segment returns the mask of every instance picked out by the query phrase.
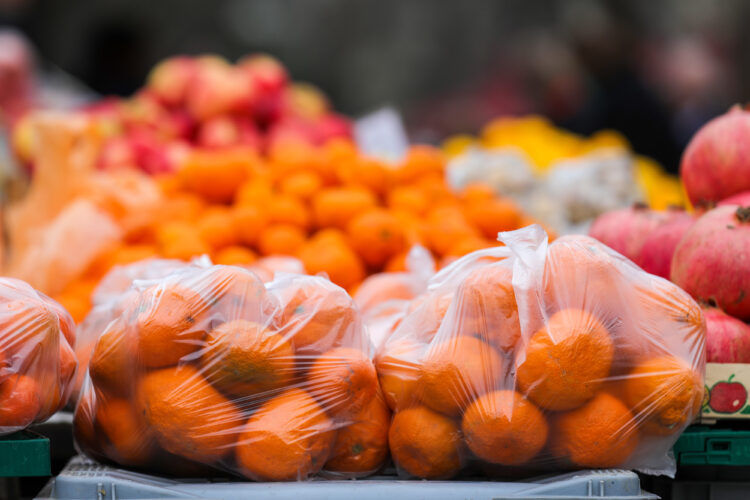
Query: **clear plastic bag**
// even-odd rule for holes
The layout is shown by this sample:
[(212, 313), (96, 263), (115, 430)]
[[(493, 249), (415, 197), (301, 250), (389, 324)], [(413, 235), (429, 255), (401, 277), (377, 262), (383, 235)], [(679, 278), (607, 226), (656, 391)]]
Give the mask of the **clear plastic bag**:
[(705, 322), (699, 306), (676, 285), (646, 273), (620, 255), (587, 236), (565, 236), (548, 245), (544, 231), (538, 225), (499, 235), (505, 246), (466, 255), (434, 276), (424, 294), (413, 301), (409, 311), (375, 358), (384, 397), (395, 413), (389, 433), (391, 456), (402, 474), (426, 478), (448, 478), (471, 466), (493, 476), (508, 477), (569, 468), (630, 468), (673, 475), (675, 466), (668, 453), (680, 433), (697, 416), (703, 397)]
[(44, 421), (66, 404), (70, 395), (78, 364), (72, 346), (75, 340), (75, 325), (69, 314), (57, 303), (22, 281), (10, 278), (0, 278), (0, 435), (12, 433), (25, 428), (32, 424)]
[(406, 272), (386, 272), (374, 274), (365, 279), (359, 286), (353, 296), (354, 301), (362, 314), (363, 320), (373, 344), (376, 349), (385, 341), (398, 325), (405, 314), (411, 301), (425, 290), (428, 281), (435, 272), (435, 262), (430, 252), (425, 248), (419, 245), (415, 245), (406, 256)]
[(253, 272), (234, 266), (184, 267), (158, 280), (135, 280), (120, 314), (108, 324), (96, 343), (74, 418), (74, 431), (78, 449), (94, 458), (154, 472), (193, 474), (219, 469), (255, 480), (301, 480), (319, 472), (350, 477), (375, 473), (387, 458), (387, 430), (391, 415), (379, 392), (370, 346), (356, 307), (346, 291), (323, 278), (277, 272), (275, 279), (265, 285)]

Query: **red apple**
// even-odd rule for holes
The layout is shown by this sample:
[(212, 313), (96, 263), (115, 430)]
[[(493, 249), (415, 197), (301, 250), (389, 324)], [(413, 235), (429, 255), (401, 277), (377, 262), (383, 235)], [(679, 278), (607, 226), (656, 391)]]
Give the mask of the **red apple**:
[(188, 89), (186, 105), (189, 112), (197, 121), (204, 121), (210, 118), (224, 114), (235, 112), (249, 112), (254, 98), (254, 87), (248, 83), (242, 72), (225, 61), (215, 57), (205, 57), (198, 60), (198, 70)]
[(315, 119), (325, 114), (330, 108), (330, 104), (324, 93), (319, 89), (311, 84), (303, 83), (292, 83), (286, 90), (284, 96), (284, 112), (289, 115), (296, 116), (308, 119)]
[(241, 59), (237, 64), (237, 68), (244, 76), (249, 85), (253, 88), (252, 106), (252, 115), (261, 127), (266, 127), (280, 119), (284, 111), (284, 93), (288, 80), (288, 76), (283, 66), (274, 58), (268, 55), (258, 54)]
[(170, 106), (178, 106), (184, 103), (189, 85), (195, 74), (195, 62), (191, 57), (185, 56), (177, 56), (166, 59), (155, 66), (148, 75), (147, 80), (146, 87), (164, 103)]
[(349, 119), (341, 115), (333, 113), (328, 113), (313, 121), (312, 127), (314, 132), (313, 136), (317, 144), (322, 144), (334, 138), (352, 138), (352, 125)]
[(718, 382), (711, 388), (710, 392), (709, 407), (715, 412), (729, 414), (738, 412), (746, 405), (748, 395), (747, 391), (741, 383), (737, 382), (732, 382), (734, 375), (731, 375), (727, 381)]
[(250, 146), (259, 151), (262, 143), (260, 134), (252, 121), (246, 118), (225, 116), (218, 116), (205, 121), (198, 130), (196, 137), (196, 144), (201, 147), (210, 148), (220, 148), (238, 145)]

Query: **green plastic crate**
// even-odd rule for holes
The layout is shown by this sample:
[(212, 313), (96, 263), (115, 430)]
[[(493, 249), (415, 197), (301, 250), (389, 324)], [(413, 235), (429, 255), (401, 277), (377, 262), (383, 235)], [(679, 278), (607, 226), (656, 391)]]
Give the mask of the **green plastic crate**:
[(51, 475), (50, 444), (49, 439), (33, 432), (26, 430), (5, 436), (0, 436), (0, 477), (14, 477), (47, 476)]
[(674, 446), (674, 453), (678, 466), (706, 465), (729, 466), (750, 466), (750, 430), (736, 430), (720, 428), (714, 428), (703, 426), (694, 426), (687, 429), (680, 437)]

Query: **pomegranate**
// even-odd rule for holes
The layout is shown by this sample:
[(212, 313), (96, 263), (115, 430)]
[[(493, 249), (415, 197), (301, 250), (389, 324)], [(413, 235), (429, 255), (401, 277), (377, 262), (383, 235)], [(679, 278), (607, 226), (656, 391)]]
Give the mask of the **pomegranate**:
[(730, 197), (720, 201), (717, 205), (719, 206), (728, 205), (733, 205), (750, 206), (750, 191), (746, 191), (730, 196)]
[(727, 363), (750, 363), (750, 326), (739, 320), (728, 315), (718, 308), (708, 307), (703, 309), (706, 322), (706, 362)]
[(696, 205), (717, 202), (734, 194), (750, 190), (750, 113), (735, 105), (730, 111), (708, 122), (694, 135), (684, 152), (681, 163), (681, 176), (690, 201)]
[(726, 205), (711, 210), (697, 220), (686, 233), (675, 250), (671, 266), (671, 279), (698, 300), (706, 302), (713, 300), (719, 307), (732, 316), (745, 320), (750, 319), (750, 207), (742, 207), (734, 205)]
[(589, 235), (597, 239), (606, 245), (630, 259), (635, 260), (638, 256), (645, 241), (652, 231), (667, 220), (666, 212), (653, 211), (643, 204), (636, 204), (632, 207), (608, 212), (597, 217), (589, 231)]
[(667, 211), (669, 219), (659, 226), (647, 236), (637, 257), (634, 262), (647, 272), (668, 279), (670, 275), (672, 257), (679, 242), (694, 222), (694, 217), (683, 210), (677, 209), (671, 209)]

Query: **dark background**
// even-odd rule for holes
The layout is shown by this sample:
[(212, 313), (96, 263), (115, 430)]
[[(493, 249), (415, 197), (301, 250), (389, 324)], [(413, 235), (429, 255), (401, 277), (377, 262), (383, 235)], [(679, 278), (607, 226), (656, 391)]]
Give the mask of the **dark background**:
[(576, 132), (589, 133), (604, 127), (623, 131), (638, 152), (651, 155), (675, 172), (684, 143), (701, 123), (750, 96), (750, 2), (739, 0), (624, 0), (620, 1), (424, 0), (81, 0), (0, 0), (0, 24), (21, 30), (36, 48), (39, 64), (61, 68), (101, 94), (129, 95), (142, 84), (150, 67), (170, 54), (215, 52), (234, 60), (247, 52), (264, 51), (276, 56), (288, 67), (294, 79), (310, 81), (328, 92), (339, 111), (356, 116), (389, 104), (403, 112), (412, 140), (435, 142), (454, 132), (476, 132), (483, 123), (501, 114), (541, 113)]

